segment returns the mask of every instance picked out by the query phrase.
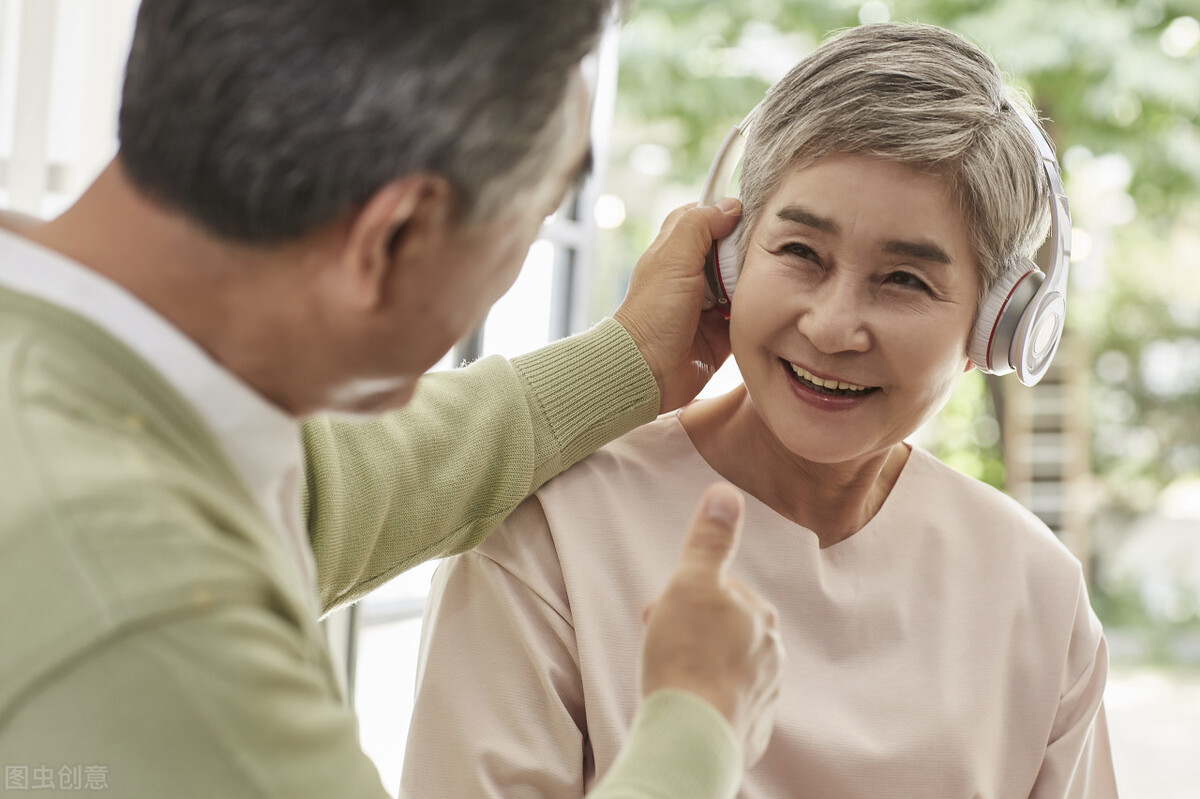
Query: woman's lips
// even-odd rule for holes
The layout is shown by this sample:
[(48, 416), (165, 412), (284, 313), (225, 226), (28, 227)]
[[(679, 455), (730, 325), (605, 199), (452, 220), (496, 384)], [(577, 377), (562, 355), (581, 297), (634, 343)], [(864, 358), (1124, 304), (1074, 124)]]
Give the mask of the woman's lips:
[(794, 393), (801, 399), (814, 406), (830, 410), (849, 410), (859, 407), (878, 391), (878, 387), (860, 385), (840, 380), (820, 377), (797, 365), (781, 359), (781, 363)]
[(803, 382), (820, 389), (826, 389), (832, 391), (840, 391), (852, 393), (859, 393), (867, 391), (874, 387), (861, 385), (838, 379), (821, 377), (797, 364), (788, 362), (793, 373)]

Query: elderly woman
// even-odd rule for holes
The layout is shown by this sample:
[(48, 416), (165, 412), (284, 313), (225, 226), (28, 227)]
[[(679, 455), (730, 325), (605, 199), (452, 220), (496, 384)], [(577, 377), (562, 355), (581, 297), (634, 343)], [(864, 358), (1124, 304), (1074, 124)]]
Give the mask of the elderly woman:
[(972, 368), (967, 346), (982, 299), (1014, 260), (1028, 256), (1046, 235), (1048, 182), (1021, 108), (987, 55), (958, 36), (927, 26), (885, 25), (856, 28), (826, 41), (773, 88), (749, 137), (741, 184), (745, 213), (729, 332), (744, 384), (723, 397), (695, 403), (615, 442), (545, 486), (477, 550), (444, 563), (436, 576), (424, 636), (413, 737), (408, 744), (403, 785), (411, 796), (579, 797), (610, 767), (637, 708), (635, 686), (643, 610), (661, 588), (698, 495), (715, 479), (729, 480), (747, 494), (743, 542), (732, 573), (777, 606), (789, 661), (773, 735), (764, 757), (747, 773), (743, 797), (1110, 797), (1116, 795), (1102, 701), (1107, 668), (1105, 643), (1077, 561), (1040, 521), (1002, 493), (956, 472), (905, 439), (944, 405), (960, 375)]

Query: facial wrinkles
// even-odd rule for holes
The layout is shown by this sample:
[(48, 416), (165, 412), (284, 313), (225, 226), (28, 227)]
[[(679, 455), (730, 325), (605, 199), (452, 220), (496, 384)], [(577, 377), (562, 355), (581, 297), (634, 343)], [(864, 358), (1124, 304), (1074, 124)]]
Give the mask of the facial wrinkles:
[[(952, 347), (964, 349), (974, 304), (945, 304), (919, 289), (897, 287), (880, 292), (876, 285), (896, 265), (885, 262), (885, 267), (824, 254), (829, 270), (799, 303), (808, 303), (795, 316), (783, 318), (786, 326), (776, 347), (777, 354), (819, 376), (862, 386), (878, 386), (888, 391), (904, 382), (896, 380), (896, 370), (907, 371), (902, 362), (922, 363), (921, 351), (943, 338), (948, 325), (963, 328)], [(958, 364), (930, 388), (930, 395), (941, 395), (948, 383), (952, 385), (964, 364)]]
[[(974, 268), (951, 257), (944, 246), (933, 236), (895, 236), (873, 232), (864, 232), (865, 244), (852, 240), (849, 235), (835, 238), (827, 234), (804, 231), (771, 233), (781, 244), (771, 243), (763, 248), (778, 253), (791, 241), (801, 242), (815, 250), (821, 266), (822, 280), (847, 280), (856, 283), (861, 291), (859, 301), (866, 305), (879, 305), (883, 311), (917, 312), (926, 315), (939, 313), (939, 305), (974, 304), (976, 291), (973, 281), (960, 279), (962, 272)], [(863, 227), (856, 222), (853, 228), (857, 230)]]
[(827, 354), (867, 351), (873, 340), (900, 316), (907, 318), (915, 311), (929, 313), (929, 296), (920, 289), (896, 286), (886, 287), (879, 285), (886, 277), (888, 270), (875, 263), (860, 261), (861, 254), (845, 255), (835, 247), (820, 253), (821, 264), (814, 277), (803, 289), (802, 301), (807, 306), (796, 320), (800, 330), (823, 335), (822, 340), (813, 339), (813, 344)]
[(838, 264), (833, 258), (833, 262), (827, 266), (821, 280), (808, 300), (807, 307), (797, 321), (798, 328), (820, 354), (833, 356), (843, 353), (863, 353), (870, 349), (875, 333), (875, 327), (870, 299), (864, 296), (862, 279), (852, 264)]

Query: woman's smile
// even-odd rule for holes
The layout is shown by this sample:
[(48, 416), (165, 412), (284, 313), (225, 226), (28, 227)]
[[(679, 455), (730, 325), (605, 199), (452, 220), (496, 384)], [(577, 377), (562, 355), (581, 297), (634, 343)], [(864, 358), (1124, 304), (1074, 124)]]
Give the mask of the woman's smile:
[(847, 411), (859, 408), (881, 389), (876, 386), (865, 386), (834, 378), (821, 377), (798, 365), (780, 358), (781, 366), (797, 397), (813, 406), (823, 410), (838, 411)]

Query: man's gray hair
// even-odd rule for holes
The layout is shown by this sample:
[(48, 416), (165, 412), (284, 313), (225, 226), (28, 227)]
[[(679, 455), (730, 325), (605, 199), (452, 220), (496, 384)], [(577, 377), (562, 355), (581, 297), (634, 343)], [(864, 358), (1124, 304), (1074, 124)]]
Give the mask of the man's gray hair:
[(594, 46), (613, 9), (612, 0), (196, 0), (142, 0), (127, 68), (120, 114), (120, 161), (135, 186), (220, 236), (245, 243), (269, 244), (296, 238), (355, 209), (393, 179), (419, 173), (442, 176), (452, 185), (464, 220), (492, 219), (510, 196), (535, 183), (560, 146), (567, 119), (565, 97), (576, 66)]
[[(740, 181), (745, 230), (752, 231), (764, 205), (790, 170), (834, 152), (867, 155), (904, 163), (945, 178), (962, 209), (986, 292), (1013, 258), (1030, 255), (1045, 237), (1049, 221), (1048, 186), (1036, 146), (1018, 113), (1034, 118), (1027, 101), (1006, 83), (996, 64), (985, 52), (957, 34), (929, 25), (892, 23), (851, 28), (825, 41), (772, 88), (749, 135)], [(749, 235), (741, 237), (739, 259), (745, 258)]]

